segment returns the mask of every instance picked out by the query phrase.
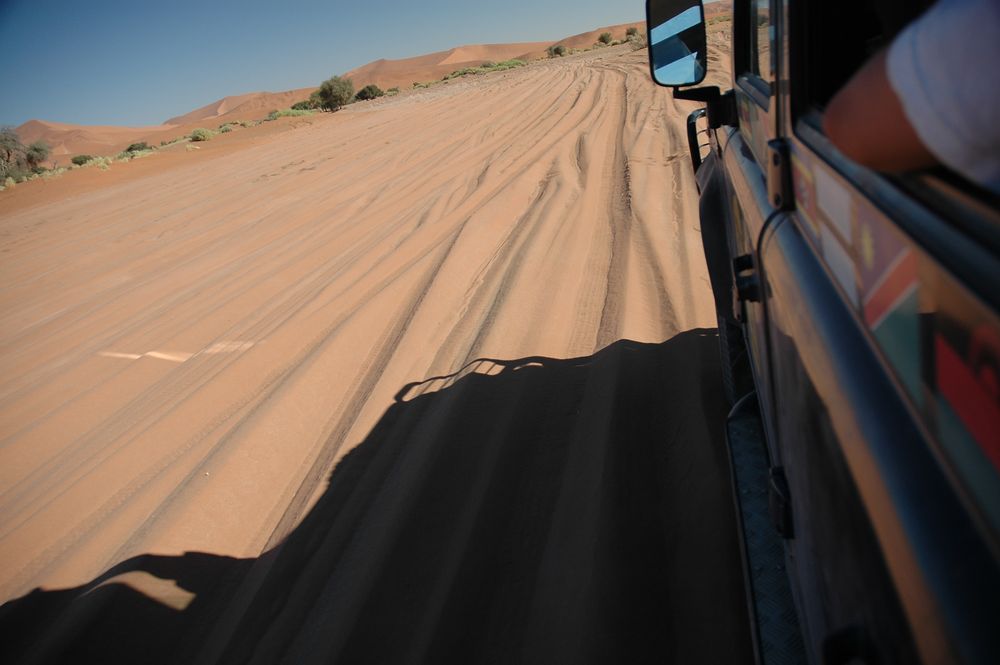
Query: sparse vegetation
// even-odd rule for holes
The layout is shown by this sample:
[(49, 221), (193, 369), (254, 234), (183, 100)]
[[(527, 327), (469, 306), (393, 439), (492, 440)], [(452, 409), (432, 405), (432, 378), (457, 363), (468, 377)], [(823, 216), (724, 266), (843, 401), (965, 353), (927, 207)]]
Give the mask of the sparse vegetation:
[(71, 157), (71, 163), (77, 166), (83, 166), (95, 158), (90, 155), (82, 154)]
[(312, 93), (308, 99), (297, 102), (290, 107), (294, 110), (313, 110), (321, 108), (321, 101), (319, 97), (319, 90), (317, 90)]
[(353, 83), (348, 79), (338, 76), (334, 76), (322, 83), (317, 93), (320, 108), (331, 111), (335, 111), (350, 103), (354, 96), (354, 92)]
[(309, 109), (291, 109), (274, 110), (267, 116), (266, 121), (273, 121), (283, 117), (293, 117), (313, 115), (316, 111)]
[(427, 88), (431, 86), (431, 82), (413, 82), (412, 87), (415, 89)]
[(385, 92), (380, 89), (376, 84), (368, 84), (356, 93), (355, 99), (361, 101), (371, 100), (379, 97), (384, 96)]
[[(504, 61), (490, 64), (491, 65), (484, 64), (477, 67), (469, 67), (454, 71), (441, 79), (444, 81), (468, 75), (476, 75), (499, 71), (503, 71), (523, 66), (527, 64), (524, 60), (512, 59)], [(418, 86), (415, 82), (414, 87), (427, 87), (427, 85)]]
[(195, 128), (188, 137), (193, 142), (202, 142), (210, 140), (215, 134), (213, 131), (205, 128)]
[(386, 95), (389, 96), (393, 96), (398, 95), (400, 91), (399, 87), (391, 87), (386, 91)]
[(646, 48), (647, 46), (646, 36), (643, 34), (634, 34), (629, 36), (627, 41), (630, 45), (633, 50), (637, 50)]
[(626, 29), (626, 38), (637, 36), (639, 32), (636, 26), (631, 26)]
[(566, 47), (560, 44), (555, 45), (550, 45), (546, 50), (550, 58), (566, 56), (567, 52)]
[(134, 151), (130, 150), (123, 151), (117, 155), (115, 159), (120, 162), (126, 162), (148, 156), (154, 153), (156, 149), (148, 148), (147, 149)]
[(599, 42), (606, 45), (610, 44), (612, 41), (612, 36), (610, 32), (604, 32), (600, 34), (598, 40)]
[(144, 141), (131, 144), (126, 148), (125, 152), (137, 152), (151, 150), (152, 148)]
[(36, 141), (26, 146), (20, 140), (14, 128), (5, 127), (0, 129), (0, 177), (5, 181), (10, 178), (17, 182), (22, 182), (34, 175), (40, 174), (45, 170), (41, 163), (48, 159), (50, 152), (48, 144), (43, 141)]

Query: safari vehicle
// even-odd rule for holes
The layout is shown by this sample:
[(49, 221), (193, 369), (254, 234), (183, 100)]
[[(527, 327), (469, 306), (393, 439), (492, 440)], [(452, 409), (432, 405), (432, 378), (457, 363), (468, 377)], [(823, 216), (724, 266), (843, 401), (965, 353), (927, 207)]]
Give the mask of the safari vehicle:
[(701, 227), (717, 312), (727, 392), (733, 405), (727, 424), (735, 500), (741, 521), (746, 583), (758, 662), (877, 663), (1000, 663), (1000, 216), (996, 197), (944, 170), (893, 176), (880, 175), (846, 159), (823, 135), (821, 119), (825, 104), (863, 62), (927, 6), (890, 0), (830, 2), (735, 0), (732, 11), (732, 88), (699, 87), (707, 68), (705, 12), (699, 0), (647, 0), (647, 25), (651, 75), (658, 84), (674, 87), (674, 97), (705, 103), (688, 118), (688, 140), (700, 196)]

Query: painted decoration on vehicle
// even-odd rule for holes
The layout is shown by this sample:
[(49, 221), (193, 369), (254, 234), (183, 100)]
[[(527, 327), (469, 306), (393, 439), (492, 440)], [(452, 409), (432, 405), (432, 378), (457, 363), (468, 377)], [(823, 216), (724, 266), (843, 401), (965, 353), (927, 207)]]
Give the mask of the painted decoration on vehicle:
[(918, 406), (922, 403), (918, 295), (918, 272), (917, 257), (905, 239), (893, 228), (888, 220), (865, 201), (858, 199), (855, 203), (856, 218), (854, 243), (858, 249), (858, 269), (859, 287), (862, 294), (861, 311), (864, 321), (901, 382)]
[(1000, 335), (996, 321), (988, 320), (985, 310), (963, 294), (957, 285), (938, 282), (936, 297), (936, 310), (928, 340), (931, 358), (926, 377), (928, 388), (934, 396), (934, 419), (939, 440), (996, 529), (1000, 527)]
[(796, 209), (807, 223), (807, 228), (811, 231), (814, 241), (820, 237), (818, 211), (816, 205), (814, 181), (810, 168), (796, 154), (792, 152), (791, 160), (793, 167), (793, 183)]
[[(804, 151), (792, 155), (796, 211), (832, 276), (845, 291), (879, 351), (964, 486), (996, 530), (1000, 528), (1000, 319), (902, 232), (895, 222), (820, 160)], [(844, 285), (853, 269), (856, 291)]]

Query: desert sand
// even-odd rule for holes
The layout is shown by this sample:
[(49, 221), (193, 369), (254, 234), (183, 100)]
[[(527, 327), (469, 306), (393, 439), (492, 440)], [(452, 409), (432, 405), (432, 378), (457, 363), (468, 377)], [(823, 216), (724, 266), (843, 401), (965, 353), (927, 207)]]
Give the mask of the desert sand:
[(194, 154), (184, 152), (21, 187), (0, 196), (0, 597), (3, 662), (55, 662), (750, 662), (749, 639), (722, 429), (726, 408), (720, 385), (714, 312), (699, 236), (696, 193), (682, 128), (687, 106), (649, 83), (645, 52), (622, 46), (468, 79), (274, 125), (268, 132), (225, 135)]

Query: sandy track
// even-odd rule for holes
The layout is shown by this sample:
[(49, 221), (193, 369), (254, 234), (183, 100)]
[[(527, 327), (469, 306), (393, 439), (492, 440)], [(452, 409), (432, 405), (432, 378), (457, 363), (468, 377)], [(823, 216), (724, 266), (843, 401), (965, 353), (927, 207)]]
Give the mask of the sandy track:
[(712, 334), (686, 331), (715, 325), (680, 114), (648, 81), (643, 52), (610, 49), (347, 109), (232, 154), (0, 215), (0, 600), (22, 599), (0, 610), (0, 626), (26, 636), (20, 646), (43, 661), (86, 652), (108, 660), (271, 662), (436, 662), (443, 659), (607, 662), (610, 655), (694, 654), (709, 645), (731, 663), (747, 640), (720, 431), (723, 412)]

